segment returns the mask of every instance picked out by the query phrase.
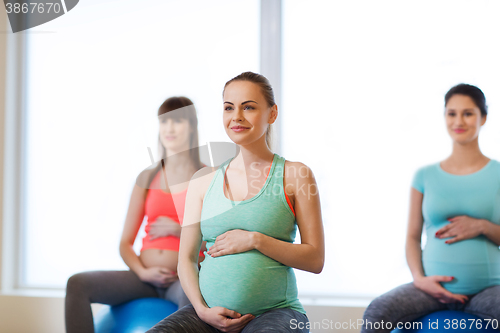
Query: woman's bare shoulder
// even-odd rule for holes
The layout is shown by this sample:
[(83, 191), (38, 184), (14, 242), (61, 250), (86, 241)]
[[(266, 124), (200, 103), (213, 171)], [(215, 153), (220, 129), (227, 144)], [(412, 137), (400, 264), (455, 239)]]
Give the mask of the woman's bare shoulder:
[(136, 185), (141, 188), (144, 189), (148, 189), (150, 184), (152, 180), (159, 170), (159, 162), (156, 162), (147, 168), (141, 171), (139, 174), (136, 179)]
[(292, 180), (302, 178), (309, 178), (314, 177), (311, 169), (305, 164), (301, 162), (285, 160), (285, 164), (284, 167), (285, 171), (284, 175), (287, 181), (288, 180)]
[(215, 175), (218, 168), (206, 166), (195, 172), (190, 181), (189, 187), (189, 191), (198, 195), (203, 198)]

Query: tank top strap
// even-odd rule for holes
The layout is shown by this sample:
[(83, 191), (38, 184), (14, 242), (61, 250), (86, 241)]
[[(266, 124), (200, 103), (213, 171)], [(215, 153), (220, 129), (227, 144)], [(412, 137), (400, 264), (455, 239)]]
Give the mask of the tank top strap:
[(269, 173), (268, 177), (271, 177), (270, 182), (272, 186), (272, 188), (282, 188), (283, 186), (284, 167), (285, 163), (285, 159), (277, 154), (275, 154), (273, 167), (272, 168)]

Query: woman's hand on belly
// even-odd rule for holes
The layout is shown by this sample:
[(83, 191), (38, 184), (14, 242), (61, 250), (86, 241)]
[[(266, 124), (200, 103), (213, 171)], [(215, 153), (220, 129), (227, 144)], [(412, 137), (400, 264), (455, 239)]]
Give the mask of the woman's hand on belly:
[(207, 252), (210, 256), (215, 257), (231, 254), (240, 253), (248, 251), (255, 249), (255, 243), (254, 232), (245, 231), (245, 230), (236, 229), (234, 230), (228, 231), (218, 236), (215, 241), (213, 246), (210, 247)]
[(180, 224), (169, 218), (165, 216), (158, 216), (154, 222), (150, 224), (149, 229), (149, 235), (151, 240), (161, 237), (171, 236), (180, 237), (181, 228)]
[(435, 236), (440, 239), (453, 237), (453, 238), (446, 240), (445, 243), (450, 244), (462, 240), (474, 238), (482, 234), (484, 229), (484, 220), (478, 219), (463, 215), (464, 216), (459, 216), (448, 219), (450, 223), (440, 229), (436, 232)]
[(223, 307), (214, 307), (210, 308), (206, 307), (198, 316), (205, 322), (219, 330), (223, 332), (240, 332), (251, 320), (256, 318), (251, 314), (242, 315), (236, 312)]
[(154, 266), (154, 267), (145, 268), (139, 275), (140, 280), (154, 285), (155, 287), (165, 288), (169, 286), (178, 279), (177, 273), (169, 270), (163, 267)]
[(468, 300), (467, 296), (459, 294), (454, 294), (445, 289), (439, 282), (448, 282), (453, 280), (453, 277), (445, 276), (431, 275), (433, 276), (424, 276), (418, 279), (414, 280), (415, 287), (421, 290), (435, 298), (442, 303), (455, 303), (459, 302), (463, 304)]

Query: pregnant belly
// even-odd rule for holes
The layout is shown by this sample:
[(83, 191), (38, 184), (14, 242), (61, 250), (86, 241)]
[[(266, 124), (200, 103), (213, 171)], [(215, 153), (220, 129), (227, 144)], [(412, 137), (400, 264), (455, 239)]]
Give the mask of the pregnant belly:
[(468, 295), (474, 294), (488, 287), (498, 283), (500, 279), (499, 271), (500, 267), (500, 253), (497, 246), (496, 250), (487, 248), (495, 245), (481, 236), (473, 239), (465, 240), (450, 244), (446, 244), (444, 239), (438, 239), (434, 237), (428, 239), (422, 258), (424, 271), (427, 276), (435, 275), (454, 276), (453, 281), (442, 283), (443, 287), (453, 293)]
[(140, 254), (140, 258), (142, 263), (146, 268), (153, 267), (164, 267), (171, 271), (175, 272), (177, 271), (178, 255), (178, 251), (174, 251), (157, 249), (149, 249), (143, 250)]
[[(201, 265), (199, 276), (199, 284), (202, 295), (209, 307), (221, 306), (242, 314), (250, 313), (256, 316), (268, 310), (279, 307), (286, 303), (287, 296), (296, 297), (296, 286), (293, 272), (290, 267), (283, 265), (255, 250), (247, 252), (213, 258), (207, 254)], [(289, 282), (292, 287), (287, 291)]]

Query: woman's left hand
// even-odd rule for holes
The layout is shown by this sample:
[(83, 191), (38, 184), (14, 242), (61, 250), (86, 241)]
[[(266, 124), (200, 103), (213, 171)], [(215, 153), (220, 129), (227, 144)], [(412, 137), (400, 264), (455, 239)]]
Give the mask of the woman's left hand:
[(181, 228), (180, 224), (169, 218), (165, 216), (160, 216), (156, 218), (155, 222), (150, 224), (149, 231), (150, 240), (162, 237), (170, 236), (171, 235), (176, 237), (180, 237)]
[(438, 238), (446, 238), (453, 237), (453, 238), (446, 240), (445, 243), (450, 244), (459, 241), (467, 239), (475, 238), (483, 233), (484, 225), (484, 220), (478, 219), (463, 215), (464, 216), (459, 216), (448, 219), (450, 223), (437, 231), (435, 235)]
[(240, 253), (244, 252), (249, 251), (255, 248), (254, 243), (254, 233), (244, 230), (237, 229), (228, 231), (218, 236), (213, 246), (210, 247), (207, 252), (211, 257), (216, 257), (231, 254)]

